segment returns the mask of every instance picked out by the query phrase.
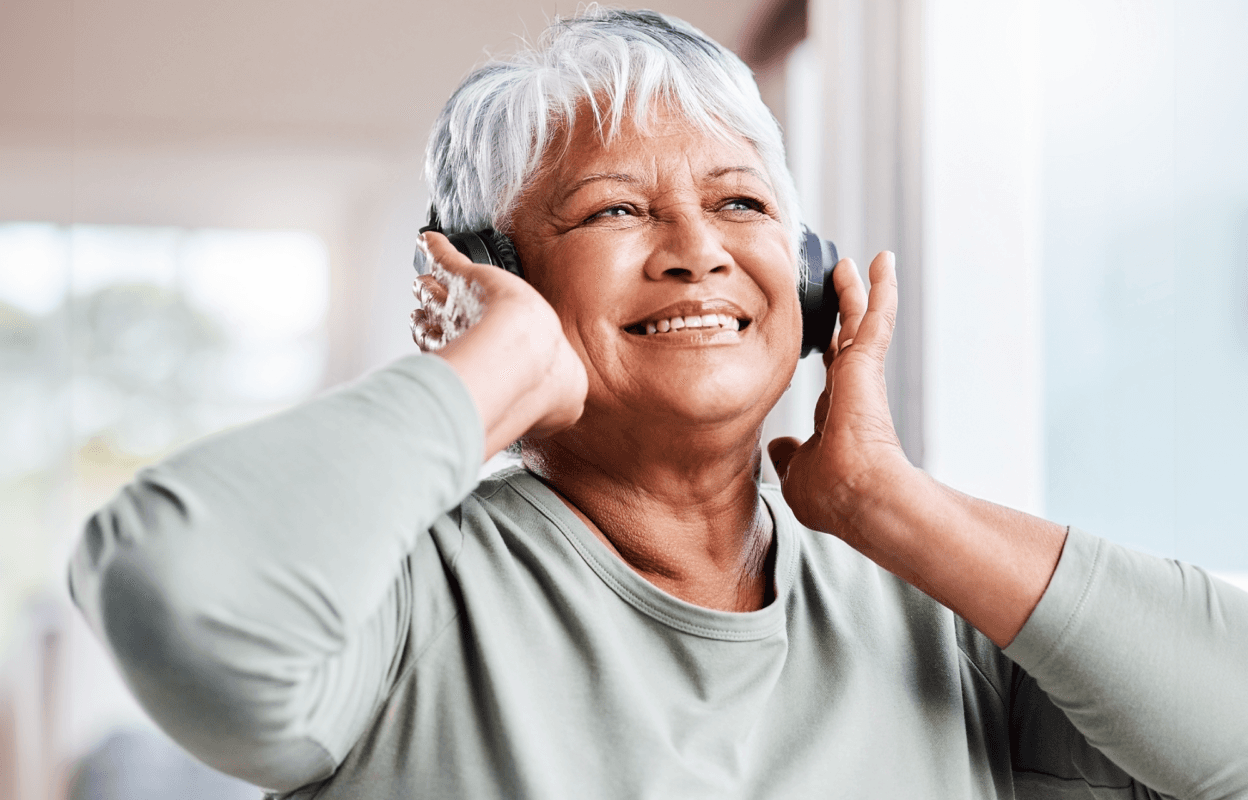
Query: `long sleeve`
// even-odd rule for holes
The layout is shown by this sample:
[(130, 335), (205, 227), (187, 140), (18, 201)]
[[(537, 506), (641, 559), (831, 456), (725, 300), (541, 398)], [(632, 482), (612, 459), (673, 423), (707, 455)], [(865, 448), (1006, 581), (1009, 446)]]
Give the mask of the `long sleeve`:
[(1004, 652), (1024, 670), (1087, 743), (1063, 734), (1064, 721), (1045, 711), (1045, 703), (1027, 703), (1018, 733), (1025, 767), (1050, 775), (1097, 783), (1097, 750), (1138, 782), (1156, 792), (1182, 799), (1248, 798), (1248, 595), (1192, 566), (1143, 555), (1072, 529), (1050, 586), (1021, 632)]
[(209, 437), (140, 474), (90, 520), (69, 568), (71, 592), (147, 712), (171, 735), (208, 764), (267, 788), (287, 790), (325, 777), (336, 767), (387, 692), (408, 634), (412, 597), (409, 554), (429, 545), (427, 531), (438, 516), (456, 506), (475, 485), (484, 445), (482, 427), (470, 396), (449, 365), (434, 356), (411, 356), (342, 389), (262, 421)]

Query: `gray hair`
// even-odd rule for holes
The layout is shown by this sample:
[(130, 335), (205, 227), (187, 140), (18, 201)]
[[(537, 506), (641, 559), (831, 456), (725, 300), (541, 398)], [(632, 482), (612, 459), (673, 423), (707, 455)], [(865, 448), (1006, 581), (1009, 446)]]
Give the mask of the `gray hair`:
[(579, 106), (589, 107), (605, 144), (616, 135), (626, 114), (643, 124), (656, 101), (673, 103), (692, 124), (714, 136), (741, 136), (755, 147), (776, 190), (779, 215), (789, 229), (794, 255), (798, 253), (800, 223), (796, 188), (786, 163), (780, 126), (762, 101), (751, 71), (738, 57), (683, 21), (653, 12), (604, 9), (593, 5), (577, 16), (553, 21), (535, 47), (529, 46), (506, 61), (494, 61), (472, 72), (453, 94), (434, 124), (424, 165), (432, 203), (445, 230), (453, 232), (491, 227), (510, 233), (510, 217), (526, 185), (540, 167), (549, 148), (561, 140), (565, 145)]

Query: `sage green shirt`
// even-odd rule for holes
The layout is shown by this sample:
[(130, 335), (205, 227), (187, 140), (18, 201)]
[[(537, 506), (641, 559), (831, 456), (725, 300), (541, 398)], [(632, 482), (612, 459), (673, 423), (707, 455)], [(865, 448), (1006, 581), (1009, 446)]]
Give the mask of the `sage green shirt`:
[(776, 525), (775, 601), (759, 612), (731, 613), (697, 607), (663, 593), (614, 557), (546, 487), (520, 469), (477, 484), (484, 435), (471, 398), (452, 370), (437, 357), (412, 356), (336, 392), (263, 421), (211, 437), (142, 473), (90, 521), (70, 568), (73, 595), (153, 719), (199, 759), (290, 798), (351, 798), (1011, 798), (1248, 797), (1248, 595), (1181, 563), (1146, 557), (1072, 529), (1049, 590), (1013, 644), (1003, 652), (954, 614), (832, 537), (801, 528), (774, 486), (760, 489)]

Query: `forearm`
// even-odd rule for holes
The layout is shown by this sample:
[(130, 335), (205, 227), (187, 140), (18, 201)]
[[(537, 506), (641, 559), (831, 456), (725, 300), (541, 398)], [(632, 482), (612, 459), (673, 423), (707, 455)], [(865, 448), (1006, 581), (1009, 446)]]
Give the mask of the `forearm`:
[[(1226, 798), (1248, 792), (1248, 612), (1248, 594), (1212, 579), (1195, 567), (1137, 553), (1050, 522), (957, 493), (909, 465), (889, 467), (887, 479), (879, 475), (857, 501), (846, 538), (872, 558), (955, 611), (1004, 649), (1037, 683), (1089, 743), (1144, 786), (1178, 798)], [(1060, 774), (1079, 749), (1042, 734), (1045, 742), (1039, 752), (1051, 754), (1060, 762), (1051, 774)]]
[(541, 424), (552, 402), (551, 373), (563, 365), (555, 363), (556, 346), (523, 326), (507, 327), (506, 321), (488, 315), (480, 324), (445, 347), (439, 354), (455, 371), (472, 398), (484, 429), (484, 458), (489, 458)]
[(952, 609), (1003, 648), (1009, 644), (1022, 627), (1044, 593), (1061, 553), (1066, 529), (1050, 522), (956, 492), (900, 459), (862, 483), (857, 496), (849, 505), (853, 511), (843, 538), (874, 560)]

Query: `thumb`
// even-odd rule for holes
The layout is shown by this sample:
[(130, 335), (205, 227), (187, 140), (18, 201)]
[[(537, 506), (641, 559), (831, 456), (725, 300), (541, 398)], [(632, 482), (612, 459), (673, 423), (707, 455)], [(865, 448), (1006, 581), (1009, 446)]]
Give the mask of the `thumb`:
[(768, 446), (768, 452), (777, 474), (783, 482), (785, 478), (790, 461), (800, 446), (799, 440), (792, 437), (783, 437), (771, 441)]

